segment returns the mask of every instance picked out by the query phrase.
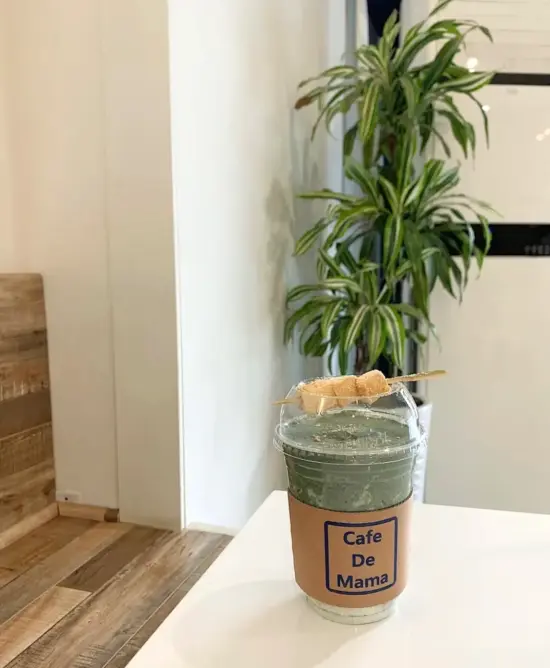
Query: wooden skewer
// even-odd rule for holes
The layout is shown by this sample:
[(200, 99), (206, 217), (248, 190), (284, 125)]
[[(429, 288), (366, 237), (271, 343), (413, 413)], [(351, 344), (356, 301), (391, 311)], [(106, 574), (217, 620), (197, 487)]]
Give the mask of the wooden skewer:
[(434, 371), (421, 372), (387, 379), (387, 383), (391, 384), (399, 382), (403, 382), (405, 383), (424, 380), (428, 380), (440, 376), (445, 375), (447, 372), (444, 370), (432, 370)]
[(290, 404), (297, 403), (298, 403), (299, 399), (298, 395), (296, 397), (279, 400), (273, 402), (273, 405), (277, 406)]
[[(387, 379), (387, 383), (391, 385), (391, 384), (399, 382), (405, 383), (417, 381), (428, 380), (447, 374), (446, 370), (433, 370), (431, 371), (423, 372), (390, 378)], [(298, 395), (294, 397), (280, 400), (274, 402), (274, 405), (285, 405), (299, 402), (300, 398)]]

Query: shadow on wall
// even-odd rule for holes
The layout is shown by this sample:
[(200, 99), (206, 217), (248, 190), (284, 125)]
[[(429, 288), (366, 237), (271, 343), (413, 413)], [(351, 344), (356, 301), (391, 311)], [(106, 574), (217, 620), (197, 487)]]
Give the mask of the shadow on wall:
[[(292, 250), (296, 240), (319, 219), (323, 216), (325, 207), (323, 203), (299, 198), (299, 193), (316, 190), (326, 186), (323, 181), (324, 171), (320, 169), (319, 161), (326, 159), (325, 145), (320, 145), (321, 139), (310, 141), (310, 134), (314, 116), (301, 112), (307, 123), (298, 124), (295, 116), (291, 134), (294, 139), (291, 149), (292, 157), (292, 188), (294, 193), (291, 238)], [(314, 253), (297, 258), (291, 255), (286, 266), (286, 288), (303, 283), (316, 282), (316, 262)], [(288, 354), (292, 360), (301, 359), (300, 377), (293, 376), (292, 371), (298, 365), (293, 365), (289, 375), (292, 385), (303, 379), (322, 374), (322, 361), (318, 359), (301, 357), (296, 342), (293, 343)]]
[[(305, 358), (300, 355), (296, 342), (291, 343), (283, 353), (284, 367), (280, 368), (281, 357), (276, 353), (283, 344), (283, 333), (286, 314), (285, 300), (288, 287), (300, 283), (315, 280), (315, 262), (312, 256), (296, 258), (292, 255), (295, 241), (311, 224), (321, 216), (323, 210), (317, 203), (297, 197), (298, 193), (320, 187), (320, 171), (309, 135), (304, 139), (304, 127), (297, 130), (292, 116), (290, 125), (292, 129), (290, 147), (292, 167), (291, 177), (291, 191), (279, 179), (273, 179), (265, 200), (265, 212), (270, 233), (266, 246), (266, 270), (268, 274), (266, 283), (272, 287), (268, 306), (272, 325), (272, 340), (279, 343), (271, 348), (274, 352), (270, 365), (273, 371), (268, 397), (284, 397), (292, 386), (305, 378), (322, 374), (322, 361), (317, 359)], [(256, 507), (264, 498), (266, 489), (279, 489), (287, 487), (283, 459), (273, 447), (266, 448), (257, 463), (249, 492), (249, 502)], [(274, 406), (268, 435), (270, 441), (279, 417), (279, 412)]]
[[(183, 385), (187, 520), (190, 524), (240, 528), (273, 489), (285, 486), (283, 463), (271, 446), (277, 412), (272, 402), (285, 394), (294, 382), (317, 371), (283, 342), (287, 286), (306, 279), (310, 262), (291, 260), (294, 237), (314, 219), (311, 206), (294, 200), (296, 193), (315, 186), (319, 171), (324, 172), (323, 145), (309, 144), (312, 116), (293, 111), (298, 81), (324, 68), (326, 45), (326, 17), (317, 0), (280, 0), (276, 2), (237, 0), (231, 3), (215, 0), (207, 9), (199, 2), (193, 12), (184, 10), (189, 3), (172, 3), (181, 8), (181, 21), (199, 14), (202, 19), (190, 34), (184, 51), (176, 53), (178, 62), (197, 61), (188, 71), (189, 78), (173, 110), (178, 146), (175, 155), (196, 156), (194, 166), (182, 159), (179, 195), (182, 211), (192, 210), (201, 225), (181, 225), (180, 255), (182, 295), (182, 332), (184, 381)], [(190, 78), (192, 87), (204, 95), (193, 109), (185, 109)], [(204, 254), (197, 252), (197, 235), (204, 233)], [(240, 397), (228, 396), (227, 389), (240, 384)], [(201, 400), (197, 387), (210, 392), (208, 404)], [(215, 179), (203, 178), (211, 169), (215, 154)], [(197, 277), (206, 277), (197, 290)], [(210, 377), (219, 381), (213, 389)], [(219, 61), (225, 70), (220, 78)]]

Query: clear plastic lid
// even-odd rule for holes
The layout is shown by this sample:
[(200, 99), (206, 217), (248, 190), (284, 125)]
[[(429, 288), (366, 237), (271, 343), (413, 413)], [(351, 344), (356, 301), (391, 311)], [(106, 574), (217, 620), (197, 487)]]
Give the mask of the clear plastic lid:
[(423, 443), (424, 437), (419, 421), (418, 409), (412, 396), (403, 383), (392, 383), (389, 392), (369, 397), (343, 396), (309, 393), (307, 405), (301, 399), (301, 383), (292, 388), (281, 408), (280, 419), (275, 435), (275, 446), (289, 456), (310, 458), (315, 455), (334, 455), (341, 463), (374, 460), (382, 456), (385, 461), (398, 460), (415, 453)]

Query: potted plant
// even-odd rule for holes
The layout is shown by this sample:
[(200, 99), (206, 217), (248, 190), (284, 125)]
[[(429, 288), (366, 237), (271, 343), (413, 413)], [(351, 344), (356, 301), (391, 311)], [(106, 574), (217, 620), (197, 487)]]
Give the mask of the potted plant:
[[(284, 331), (287, 341), (297, 331), (302, 352), (307, 356), (328, 357), (330, 371), (362, 373), (383, 364), (393, 370), (406, 372), (406, 343), (424, 344), (434, 328), (430, 318), (429, 298), (437, 283), (455, 298), (461, 299), (474, 263), (480, 271), (491, 241), (487, 215), (491, 207), (458, 191), (461, 167), (450, 162), (455, 147), (467, 158), (476, 152), (476, 132), (472, 123), (466, 118), (457, 104), (458, 97), (468, 97), (478, 108), (483, 119), (486, 142), (489, 138), (487, 111), (474, 94), (490, 82), (494, 73), (472, 72), (458, 63), (467, 35), (478, 30), (491, 39), (488, 29), (475, 22), (436, 17), (452, 0), (442, 0), (428, 18), (409, 29), (398, 44), (400, 29), (395, 12), (388, 20), (378, 45), (361, 45), (355, 52), (355, 65), (337, 65), (302, 83), (305, 93), (296, 103), (297, 109), (319, 102), (320, 111), (312, 134), (324, 123), (328, 129), (336, 115), (356, 112), (357, 121), (347, 130), (343, 142), (344, 173), (353, 186), (353, 194), (325, 189), (300, 195), (305, 198), (327, 201), (325, 213), (296, 243), (295, 254), (300, 256), (315, 247), (317, 255), (317, 283), (297, 286), (289, 291), (287, 301), (290, 311)], [(438, 46), (434, 58), (425, 57), (428, 46)], [(445, 158), (432, 157), (435, 149), (444, 152)]]

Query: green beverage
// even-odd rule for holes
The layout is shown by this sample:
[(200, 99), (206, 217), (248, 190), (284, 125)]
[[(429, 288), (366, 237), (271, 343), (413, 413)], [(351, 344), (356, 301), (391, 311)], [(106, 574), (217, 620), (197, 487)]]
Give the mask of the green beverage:
[[(355, 399), (343, 407), (334, 407), (320, 414), (302, 412), (297, 405), (283, 408), (274, 443), (284, 454), (287, 468), (289, 493), (297, 500), (315, 508), (346, 513), (359, 513), (391, 508), (406, 501), (411, 495), (414, 463), (422, 439), (416, 407), (412, 398), (403, 385), (392, 388), (392, 394), (368, 404)], [(381, 619), (391, 613), (394, 601), (379, 605), (351, 608), (326, 604), (309, 596), (309, 600), (319, 613), (328, 618), (344, 623), (364, 623)]]

